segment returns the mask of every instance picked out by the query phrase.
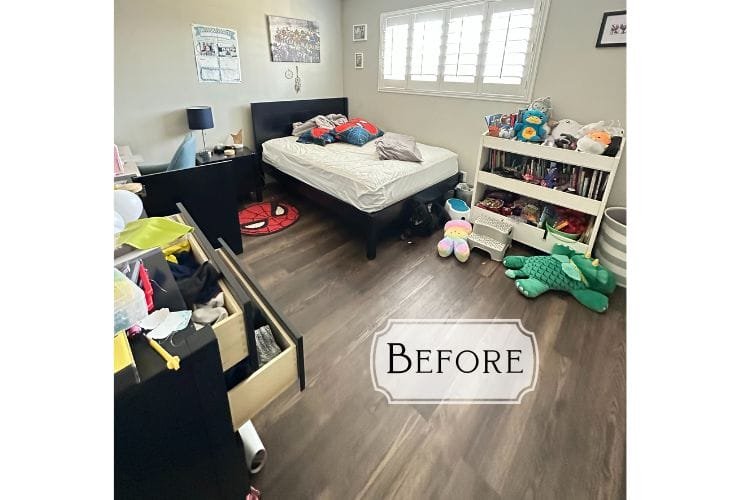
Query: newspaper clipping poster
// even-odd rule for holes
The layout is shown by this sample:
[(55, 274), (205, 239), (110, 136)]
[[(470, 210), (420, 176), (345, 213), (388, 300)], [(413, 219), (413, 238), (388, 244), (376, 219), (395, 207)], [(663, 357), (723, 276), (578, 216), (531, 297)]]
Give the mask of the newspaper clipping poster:
[(192, 27), (196, 66), (199, 82), (236, 83), (241, 83), (241, 73), (238, 47), (237, 32), (232, 29), (193, 24)]

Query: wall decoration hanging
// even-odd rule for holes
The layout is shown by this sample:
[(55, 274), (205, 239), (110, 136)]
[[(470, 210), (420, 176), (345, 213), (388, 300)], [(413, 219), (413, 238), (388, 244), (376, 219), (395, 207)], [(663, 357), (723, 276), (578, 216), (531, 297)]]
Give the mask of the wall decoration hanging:
[(284, 74), (286, 79), (293, 79), (295, 76), (294, 87), (296, 93), (299, 93), (301, 89), (301, 84), (302, 84), (300, 76), (298, 74), (298, 66), (296, 66), (295, 74), (291, 69), (287, 69)]
[(626, 46), (627, 21), (626, 10), (604, 13), (596, 43), (596, 47), (622, 47)]
[(287, 62), (320, 63), (320, 36), (318, 22), (277, 16), (268, 16), (268, 24), (270, 39), (271, 57), (273, 62)]
[(367, 24), (360, 24), (358, 25), (353, 25), (353, 41), (367, 41)]
[(357, 69), (363, 69), (364, 67), (364, 53), (362, 52), (358, 52), (354, 53), (354, 68)]
[(241, 74), (237, 34), (236, 30), (225, 28), (193, 24), (192, 32), (198, 81), (203, 82), (228, 83), (241, 83)]

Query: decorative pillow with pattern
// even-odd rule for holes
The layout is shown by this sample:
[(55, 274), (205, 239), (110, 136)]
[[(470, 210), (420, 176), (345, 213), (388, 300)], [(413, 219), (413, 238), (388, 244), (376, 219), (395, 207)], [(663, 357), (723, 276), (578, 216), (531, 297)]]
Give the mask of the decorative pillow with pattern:
[(346, 123), (337, 126), (334, 130), (334, 134), (338, 140), (354, 145), (361, 146), (374, 139), (383, 135), (385, 133), (369, 121), (360, 118), (353, 118)]
[(310, 144), (317, 144), (323, 146), (327, 144), (335, 142), (337, 140), (333, 134), (331, 129), (319, 127), (316, 127), (303, 133), (298, 138), (296, 142)]

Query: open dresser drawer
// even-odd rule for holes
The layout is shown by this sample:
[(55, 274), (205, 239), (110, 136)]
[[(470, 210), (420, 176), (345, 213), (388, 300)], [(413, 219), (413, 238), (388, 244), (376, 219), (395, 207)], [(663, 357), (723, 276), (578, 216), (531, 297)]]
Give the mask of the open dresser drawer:
[[(178, 203), (181, 220), (195, 229), (189, 236), (192, 250), (197, 260), (208, 261), (220, 271), (225, 298), (231, 305), (229, 317), (215, 324), (213, 329), (217, 338), (224, 372), (240, 363), (246, 363), (248, 375), (229, 390), (228, 396), (233, 428), (237, 430), (283, 392), (298, 382), (300, 390), (305, 389), (305, 379), (302, 338), (282, 315), (273, 306), (262, 288), (242, 269), (236, 256), (226, 242), (219, 238), (220, 248), (215, 251), (184, 207)], [(282, 352), (260, 367), (254, 331), (264, 325), (269, 325), (276, 342)]]
[(232, 414), (233, 429), (238, 429), (280, 394), (298, 381), (300, 390), (305, 389), (305, 379), (302, 336), (296, 334), (294, 328), (272, 305), (262, 289), (240, 266), (236, 256), (224, 240), (220, 239), (221, 247), (215, 251), (226, 269), (232, 273), (247, 292), (251, 300), (248, 306), (249, 316), (254, 322), (254, 330), (268, 324), (282, 352), (259, 368), (252, 374), (229, 391), (228, 396)]
[[(249, 357), (250, 351), (247, 333), (247, 305), (249, 301), (245, 296), (238, 300), (236, 295), (239, 285), (235, 282), (228, 283), (228, 277), (223, 277), (219, 280), (218, 285), (224, 295), (224, 306), (229, 313), (228, 317), (213, 324), (212, 328), (217, 339), (222, 363), (223, 371), (228, 370), (244, 359)], [(195, 259), (199, 264), (209, 261), (218, 268), (213, 258), (213, 254), (209, 255), (206, 250), (210, 250), (208, 241), (199, 237), (196, 232), (186, 235)], [(177, 221), (196, 227), (191, 220), (186, 221), (184, 216), (176, 215), (172, 217)]]

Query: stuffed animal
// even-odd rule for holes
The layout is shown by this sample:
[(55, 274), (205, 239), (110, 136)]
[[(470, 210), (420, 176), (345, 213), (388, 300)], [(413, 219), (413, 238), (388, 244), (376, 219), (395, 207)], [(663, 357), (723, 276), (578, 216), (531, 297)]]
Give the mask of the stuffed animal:
[(582, 127), (582, 125), (576, 121), (568, 118), (557, 121), (555, 126), (552, 130), (551, 134), (556, 142), (560, 137), (564, 135), (568, 135), (572, 136), (576, 138), (580, 137), (579, 132)]
[(515, 129), (517, 139), (530, 142), (543, 142), (546, 137), (546, 132), (543, 127), (547, 119), (545, 114), (540, 111), (532, 109), (529, 109), (523, 113), (522, 121), (516, 124)]
[(456, 258), (461, 262), (466, 262), (470, 254), (470, 249), (467, 242), (467, 237), (472, 231), (472, 225), (468, 222), (464, 220), (451, 220), (444, 225), (444, 238), (438, 243), (437, 248), (438, 252), (441, 257), (447, 257), (454, 252)]
[(550, 135), (550, 131), (554, 128), (557, 123), (558, 122), (552, 119), (552, 108), (551, 99), (548, 95), (547, 97), (538, 98), (534, 100), (531, 104), (528, 109), (532, 109), (540, 111), (545, 114), (545, 122), (543, 123), (543, 127), (545, 131), (545, 136)]
[(551, 100), (550, 96), (538, 98), (533, 101), (529, 107), (529, 109), (537, 110), (543, 113), (548, 117), (551, 117), (552, 107)]
[(498, 137), (508, 139), (510, 139), (514, 137), (514, 129), (509, 125), (503, 125), (499, 130)]
[(506, 256), (503, 263), (507, 269), (504, 274), (514, 279), (517, 289), (528, 298), (534, 298), (549, 290), (557, 290), (569, 292), (583, 305), (596, 312), (604, 312), (608, 307), (608, 297), (614, 290), (616, 286), (614, 275), (607, 269), (599, 265), (598, 259), (593, 260), (586, 255), (576, 252), (568, 246), (557, 244), (552, 248), (552, 255), (527, 257), (523, 256)]
[(559, 148), (573, 150), (577, 149), (577, 139), (573, 136), (569, 134), (561, 134), (558, 138), (554, 140), (554, 145)]
[(578, 140), (576, 149), (579, 151), (599, 155), (603, 154), (611, 142), (611, 137), (606, 131), (595, 131), (586, 134)]

